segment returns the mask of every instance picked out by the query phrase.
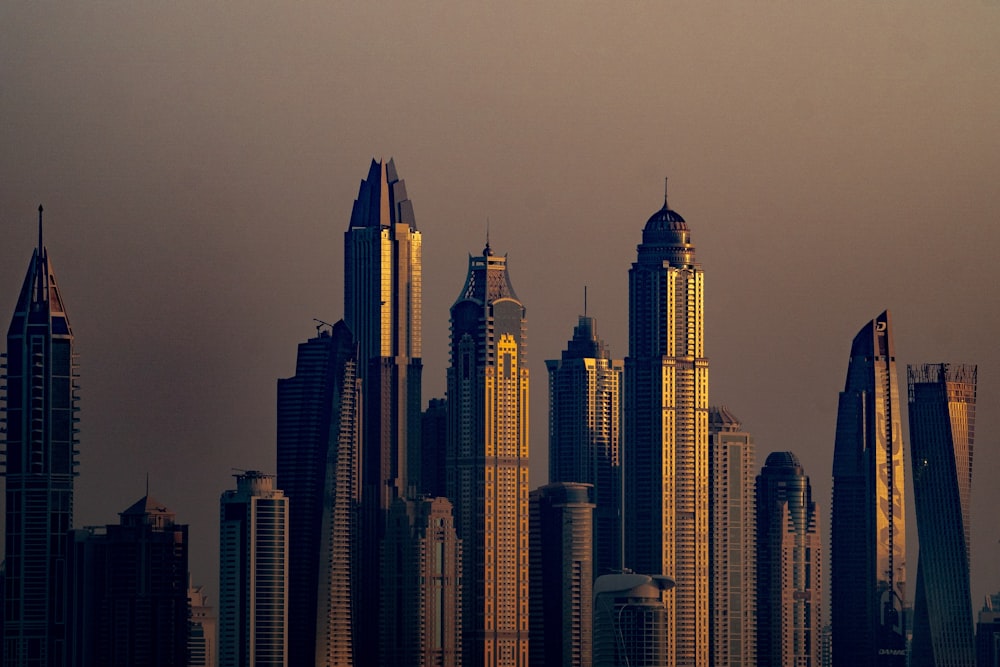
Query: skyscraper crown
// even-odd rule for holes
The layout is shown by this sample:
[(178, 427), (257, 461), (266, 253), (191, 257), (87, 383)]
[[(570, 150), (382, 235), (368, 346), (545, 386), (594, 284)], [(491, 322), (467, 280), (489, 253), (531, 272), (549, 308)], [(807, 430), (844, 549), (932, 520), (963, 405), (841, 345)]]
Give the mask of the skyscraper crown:
[(393, 160), (391, 157), (387, 163), (372, 160), (368, 176), (360, 184), (358, 198), (355, 200), (349, 227), (386, 227), (392, 224), (408, 224), (412, 230), (417, 230), (412, 203), (407, 196), (404, 181), (399, 179)]

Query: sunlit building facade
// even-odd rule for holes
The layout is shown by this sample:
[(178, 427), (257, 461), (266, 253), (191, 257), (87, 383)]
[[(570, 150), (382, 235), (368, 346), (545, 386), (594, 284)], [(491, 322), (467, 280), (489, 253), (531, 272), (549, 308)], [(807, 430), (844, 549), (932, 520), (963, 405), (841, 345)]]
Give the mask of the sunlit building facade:
[(704, 274), (696, 259), (687, 223), (682, 216), (670, 208), (665, 198), (663, 207), (648, 219), (629, 276), (629, 356), (625, 359), (624, 518), (625, 566), (633, 571), (667, 575), (676, 581), (676, 588), (666, 598), (666, 613), (671, 620), (667, 638), (667, 664), (707, 666), (709, 662), (708, 362), (704, 346)]
[[(362, 379), (363, 404), (358, 547), (357, 582), (364, 590), (377, 590), (380, 585), (380, 544), (393, 500), (423, 490), (420, 478), (421, 465), (422, 279), (422, 236), (416, 225), (412, 202), (408, 199), (404, 181), (399, 178), (392, 158), (388, 162), (372, 161), (367, 178), (361, 182), (344, 239), (344, 319), (358, 344), (358, 377)], [(379, 595), (358, 597), (355, 607), (355, 656), (358, 667), (377, 664), (379, 635)]]
[(360, 493), (358, 479), (360, 436), (360, 382), (356, 377), (357, 351), (354, 339), (343, 320), (333, 325), (320, 325), (315, 337), (299, 345), (295, 376), (277, 381), (277, 483), (289, 502), (289, 665), (346, 665), (353, 661), (352, 624), (352, 581), (354, 574), (357, 503)]
[(833, 465), (833, 496), (831, 526), (831, 602), (832, 652), (835, 667), (854, 667), (858, 665), (903, 666), (906, 659), (905, 578), (904, 449), (890, 312), (885, 311), (862, 328), (853, 341), (844, 392), (840, 393)]
[(528, 577), (529, 517), (528, 509), (529, 393), (525, 308), (515, 295), (507, 268), (507, 258), (494, 255), (488, 242), (481, 257), (470, 257), (466, 281), (451, 311), (451, 340), (448, 376), (448, 428), (446, 484), (449, 497), (454, 504), (458, 536), (463, 542), (463, 666), (468, 667), (528, 667), (529, 582)]
[(65, 617), (61, 609), (66, 597), (64, 567), (68, 543), (66, 536), (73, 523), (73, 497), (77, 460), (77, 366), (73, 334), (52, 264), (42, 239), (42, 209), (39, 205), (38, 244), (29, 263), (8, 332), (5, 359), (5, 535), (3, 639), (3, 664), (9, 667), (45, 667), (62, 664), (67, 657)]
[(709, 666), (714, 667), (756, 667), (756, 570), (755, 529), (756, 523), (754, 485), (756, 466), (753, 438), (743, 428), (739, 419), (723, 405), (709, 410), (709, 459), (710, 481), (709, 489), (710, 609), (710, 651)]
[(287, 667), (288, 619), (288, 499), (274, 485), (274, 477), (254, 470), (236, 475), (237, 488), (223, 493), (220, 502), (220, 546), (218, 644), (218, 667)]
[(910, 667), (974, 667), (976, 660), (970, 580), (970, 505), (977, 382), (977, 367), (973, 365), (949, 364), (927, 364), (907, 368), (911, 459), (919, 548)]
[(623, 361), (613, 359), (604, 341), (597, 336), (595, 319), (584, 315), (579, 318), (578, 324), (560, 359), (546, 361), (549, 378), (549, 483), (581, 483), (593, 485), (593, 515), (593, 571), (595, 577), (620, 571), (622, 567), (621, 484), (620, 446), (622, 421)]
[(769, 455), (756, 481), (756, 555), (757, 568), (756, 625), (757, 659), (760, 665), (793, 665), (797, 667), (820, 667), (822, 640), (822, 610), (825, 604), (822, 583), (822, 552), (818, 510), (812, 498), (809, 479), (797, 457), (791, 452), (775, 452)]
[(671, 594), (674, 583), (670, 578), (660, 575), (652, 576), (629, 573), (600, 576), (594, 584), (593, 629), (593, 667), (661, 667), (672, 664), (669, 659), (669, 642), (670, 626), (676, 621), (667, 614), (668, 606), (665, 601)]

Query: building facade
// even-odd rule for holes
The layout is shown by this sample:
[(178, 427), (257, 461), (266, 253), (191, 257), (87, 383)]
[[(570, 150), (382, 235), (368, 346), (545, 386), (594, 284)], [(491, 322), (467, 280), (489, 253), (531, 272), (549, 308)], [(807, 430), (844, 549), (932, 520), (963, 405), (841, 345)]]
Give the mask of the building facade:
[(188, 585), (188, 597), (190, 608), (188, 643), (188, 667), (217, 667), (217, 627), (215, 611), (208, 603), (208, 599), (204, 592), (203, 586)]
[(917, 572), (910, 667), (974, 667), (976, 660), (970, 577), (970, 510), (977, 379), (977, 367), (973, 365), (945, 364), (927, 364), (907, 368), (910, 436), (913, 489), (920, 549)]
[(630, 573), (600, 576), (594, 584), (593, 631), (593, 667), (662, 667), (669, 664), (669, 627), (676, 621), (667, 615), (668, 606), (665, 601), (674, 585), (672, 580), (662, 575), (652, 576)]
[(593, 485), (578, 483), (552, 483), (532, 491), (530, 495), (530, 665), (540, 667), (590, 667), (592, 663), (593, 568), (594, 492)]
[(64, 569), (68, 543), (66, 536), (73, 523), (73, 495), (77, 461), (77, 366), (73, 333), (51, 261), (42, 240), (42, 209), (39, 205), (38, 246), (32, 255), (7, 335), (5, 383), (5, 533), (3, 647), (3, 663), (8, 667), (46, 667), (63, 664), (67, 657), (65, 618), (61, 610), (66, 596)]
[(333, 325), (321, 325), (315, 337), (299, 345), (295, 376), (277, 381), (277, 482), (289, 502), (289, 665), (348, 665), (353, 658), (352, 627), (352, 585), (359, 488), (358, 479), (360, 436), (360, 382), (356, 376), (357, 350), (354, 339), (343, 320)]
[(463, 542), (463, 664), (467, 667), (526, 667), (528, 663), (529, 583), (528, 579), (529, 389), (525, 309), (513, 290), (505, 257), (495, 256), (488, 242), (481, 257), (470, 257), (467, 279), (451, 311), (450, 366), (448, 370), (448, 427), (446, 487), (454, 506), (458, 536)]
[(681, 215), (671, 209), (665, 199), (663, 207), (648, 219), (629, 276), (629, 355), (625, 362), (624, 519), (625, 567), (635, 571), (669, 576), (678, 583), (666, 600), (666, 613), (671, 620), (667, 637), (668, 664), (707, 666), (709, 661), (708, 442), (708, 363), (704, 347), (704, 274), (696, 259), (687, 223)]
[(389, 523), (383, 543), (382, 564), (383, 580), (381, 614), (381, 665), (411, 665), (415, 667), (462, 667), (461, 645), (462, 628), (461, 605), (462, 545), (456, 534), (451, 501), (442, 497), (430, 499), (395, 500), (390, 510)]
[(710, 483), (709, 487), (710, 615), (710, 649), (709, 664), (713, 667), (756, 667), (756, 522), (754, 481), (756, 470), (754, 443), (749, 433), (745, 432), (739, 419), (725, 407), (712, 407), (709, 411), (709, 457)]
[(819, 667), (823, 638), (822, 610), (825, 604), (822, 583), (822, 551), (818, 511), (812, 498), (809, 479), (797, 457), (791, 452), (776, 452), (769, 455), (756, 481), (756, 546), (757, 576), (756, 615), (757, 659), (761, 665), (794, 665), (798, 667)]
[(976, 667), (1000, 667), (1000, 593), (986, 596), (984, 606), (979, 612), (976, 630)]
[(218, 652), (220, 667), (288, 667), (288, 499), (274, 485), (274, 477), (254, 470), (236, 475), (237, 488), (223, 493), (220, 503), (220, 559), (219, 582)]
[[(422, 310), (422, 236), (416, 225), (412, 202), (408, 199), (404, 181), (400, 180), (392, 159), (385, 163), (372, 161), (367, 178), (361, 182), (344, 241), (344, 319), (358, 344), (358, 377), (362, 379), (363, 404), (360, 482), (358, 585), (367, 590), (377, 590), (380, 585), (379, 550), (393, 499), (422, 491), (420, 438), (421, 434)], [(378, 663), (379, 596), (361, 596), (357, 601), (354, 645), (356, 663), (361, 667)]]
[(903, 666), (906, 659), (905, 576), (904, 450), (890, 313), (885, 311), (862, 328), (853, 341), (844, 392), (840, 392), (833, 466), (833, 496), (831, 526), (831, 602), (832, 652), (835, 667), (855, 667), (860, 664)]
[(620, 447), (622, 423), (623, 361), (612, 359), (605, 342), (598, 337), (594, 317), (580, 316), (574, 333), (560, 359), (546, 361), (549, 378), (549, 483), (582, 483), (593, 485), (594, 518), (593, 535), (593, 576), (618, 572), (622, 570), (621, 480)]

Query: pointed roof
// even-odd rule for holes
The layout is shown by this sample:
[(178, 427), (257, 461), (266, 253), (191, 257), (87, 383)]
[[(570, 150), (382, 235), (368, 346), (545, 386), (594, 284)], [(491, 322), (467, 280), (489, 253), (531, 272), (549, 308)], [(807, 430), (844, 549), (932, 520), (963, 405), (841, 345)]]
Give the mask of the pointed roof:
[(404, 223), (409, 225), (412, 230), (417, 230), (412, 202), (408, 199), (404, 181), (399, 178), (394, 162), (391, 157), (387, 163), (372, 159), (368, 175), (360, 184), (358, 196), (354, 203), (349, 229), (376, 227), (387, 227), (393, 224)]
[(169, 508), (151, 496), (147, 494), (121, 513), (122, 516), (141, 516), (149, 514), (175, 514)]
[(28, 327), (46, 327), (52, 335), (72, 337), (72, 330), (57, 283), (54, 268), (43, 243), (42, 224), (43, 208), (40, 204), (38, 222), (39, 240), (28, 267), (9, 330), (8, 335), (24, 334)]

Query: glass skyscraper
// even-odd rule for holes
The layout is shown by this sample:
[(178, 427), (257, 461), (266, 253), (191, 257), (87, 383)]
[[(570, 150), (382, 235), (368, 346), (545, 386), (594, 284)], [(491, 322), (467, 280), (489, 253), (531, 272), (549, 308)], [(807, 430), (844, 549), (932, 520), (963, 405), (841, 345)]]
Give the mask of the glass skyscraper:
[(919, 555), (914, 606), (913, 633), (910, 667), (974, 667), (976, 660), (970, 581), (970, 506), (977, 381), (977, 366), (946, 363), (907, 367), (913, 489), (919, 542)]
[(42, 209), (39, 205), (38, 244), (31, 258), (7, 335), (5, 392), (6, 446), (5, 568), (4, 585), (4, 664), (9, 667), (45, 667), (62, 664), (66, 656), (65, 619), (61, 611), (66, 597), (64, 565), (68, 543), (67, 534), (73, 524), (73, 494), (77, 460), (77, 369), (73, 334), (52, 264), (42, 239)]
[(666, 598), (666, 612), (669, 619), (667, 654), (669, 664), (708, 666), (709, 658), (708, 442), (708, 363), (704, 347), (704, 274), (696, 259), (687, 223), (682, 216), (670, 208), (665, 197), (664, 206), (647, 220), (629, 276), (629, 355), (625, 361), (624, 517), (625, 567), (635, 571), (671, 577), (677, 585)]
[(528, 667), (528, 594), (529, 374), (526, 353), (526, 330), (525, 309), (513, 290), (505, 258), (494, 255), (488, 242), (481, 257), (470, 257), (467, 279), (451, 310), (451, 351), (448, 373), (448, 430), (446, 483), (449, 498), (454, 502), (457, 533), (463, 544), (463, 666), (468, 667)]
[(831, 526), (831, 602), (832, 652), (835, 667), (854, 667), (858, 665), (905, 666), (906, 654), (905, 623), (905, 557), (904, 450), (890, 312), (885, 311), (862, 328), (853, 341), (844, 392), (840, 392), (833, 463), (833, 496)]

